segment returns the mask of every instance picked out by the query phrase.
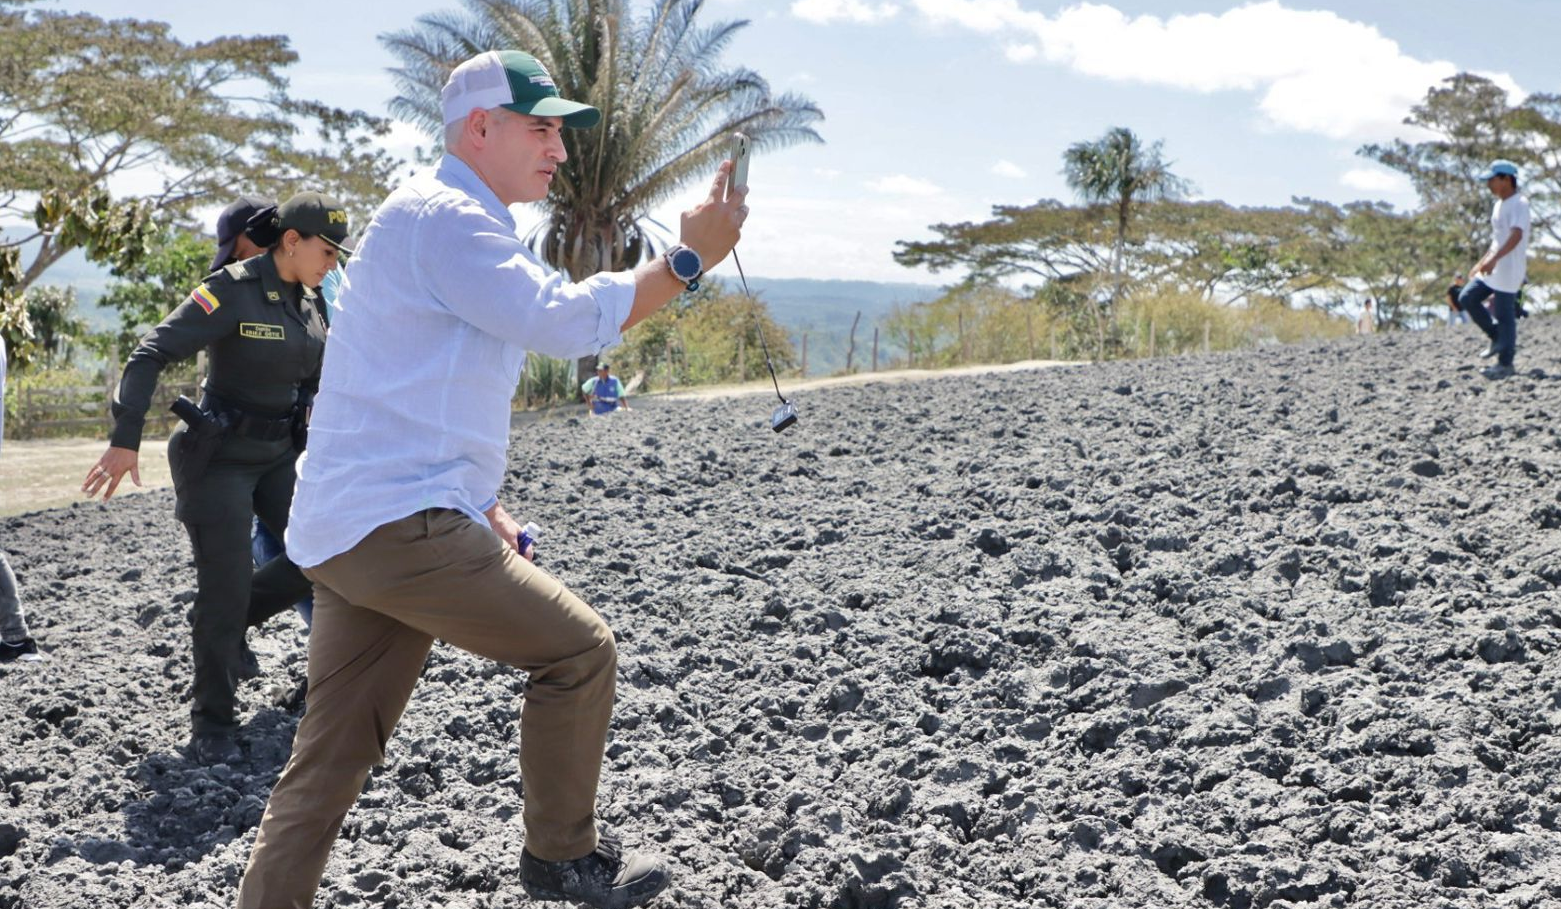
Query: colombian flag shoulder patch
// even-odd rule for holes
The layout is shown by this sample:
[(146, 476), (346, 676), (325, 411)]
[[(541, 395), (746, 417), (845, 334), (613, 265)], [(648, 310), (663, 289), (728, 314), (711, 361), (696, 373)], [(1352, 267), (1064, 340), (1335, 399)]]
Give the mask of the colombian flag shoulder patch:
[(191, 297), (207, 314), (211, 314), (220, 307), (220, 303), (216, 295), (203, 283), (192, 292)]

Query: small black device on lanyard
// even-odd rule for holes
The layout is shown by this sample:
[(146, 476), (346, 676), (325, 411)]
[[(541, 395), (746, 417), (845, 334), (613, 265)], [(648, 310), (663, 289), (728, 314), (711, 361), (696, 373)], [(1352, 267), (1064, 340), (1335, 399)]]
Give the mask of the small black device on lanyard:
[[(773, 431), (780, 432), (793, 425), (799, 420), (793, 404), (786, 399), (779, 389), (778, 380), (764, 334), (763, 327), (755, 308), (754, 317), (757, 333), (764, 351), (766, 364), (779, 399), (781, 403), (771, 414), (771, 426)], [(746, 280), (735, 247), (732, 251), (734, 263), (737, 267), (744, 292), (751, 300), (753, 297), (746, 284)]]
[[(756, 330), (764, 352), (766, 365), (781, 403), (771, 414), (771, 429), (778, 433), (797, 423), (798, 419), (796, 408), (781, 393), (761, 321), (756, 307), (753, 312)], [(749, 140), (743, 133), (736, 133), (734, 137), (731, 158), (733, 165), (728, 184), (733, 187), (746, 185), (749, 159)], [(746, 279), (735, 248), (732, 252), (733, 261), (737, 268), (745, 295), (754, 300), (753, 296), (746, 283)]]

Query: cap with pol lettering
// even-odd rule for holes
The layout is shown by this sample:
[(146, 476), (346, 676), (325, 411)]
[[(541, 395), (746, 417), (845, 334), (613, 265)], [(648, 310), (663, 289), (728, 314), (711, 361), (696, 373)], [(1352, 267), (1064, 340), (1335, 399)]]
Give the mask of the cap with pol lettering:
[(441, 92), (444, 124), (448, 125), (464, 119), (472, 110), (500, 107), (519, 113), (542, 117), (559, 117), (568, 128), (588, 128), (596, 125), (601, 119), (600, 111), (591, 106), (561, 98), (552, 77), (535, 57), (521, 50), (487, 51), (462, 63), (453, 70)]
[(350, 256), (352, 250), (345, 245), (348, 235), (348, 217), (344, 207), (333, 199), (319, 192), (305, 191), (294, 195), (279, 206), (273, 222), (279, 232), (293, 229), (302, 234), (319, 237)]

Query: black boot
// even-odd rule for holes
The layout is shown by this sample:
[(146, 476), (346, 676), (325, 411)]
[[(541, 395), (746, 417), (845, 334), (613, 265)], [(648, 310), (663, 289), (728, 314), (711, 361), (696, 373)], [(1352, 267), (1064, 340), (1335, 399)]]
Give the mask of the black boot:
[(242, 760), (242, 752), (232, 734), (224, 732), (195, 732), (186, 749), (187, 756), (196, 763), (207, 766), (214, 766), (219, 764), (232, 765)]
[(664, 861), (658, 857), (636, 853), (624, 856), (617, 838), (602, 834), (596, 851), (582, 858), (568, 861), (544, 862), (523, 849), (521, 860), (521, 878), (524, 889), (533, 899), (548, 901), (574, 900), (598, 909), (626, 909), (644, 904), (663, 890), (670, 882), (670, 874)]

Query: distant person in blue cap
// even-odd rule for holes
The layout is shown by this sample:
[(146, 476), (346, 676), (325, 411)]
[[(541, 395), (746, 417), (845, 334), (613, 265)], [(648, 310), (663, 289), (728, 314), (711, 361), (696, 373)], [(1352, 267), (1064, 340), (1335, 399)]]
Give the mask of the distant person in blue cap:
[(600, 361), (597, 366), (597, 375), (582, 384), (582, 391), (586, 398), (588, 406), (588, 413), (594, 416), (608, 414), (620, 409), (626, 411), (630, 410), (623, 384), (619, 378), (611, 375), (609, 364)]
[[(1491, 216), (1492, 240), (1488, 250), (1471, 271), (1468, 283), (1458, 298), (1458, 306), (1491, 339), (1481, 357), (1497, 357), (1497, 363), (1483, 370), (1482, 374), (1491, 379), (1503, 379), (1512, 376), (1516, 345), (1516, 317), (1517, 295), (1526, 280), (1526, 257), (1531, 227), (1529, 203), (1519, 192), (1517, 166), (1508, 160), (1496, 160), (1480, 176), (1497, 200)], [(1483, 304), (1488, 297), (1494, 303), (1489, 313)]]

